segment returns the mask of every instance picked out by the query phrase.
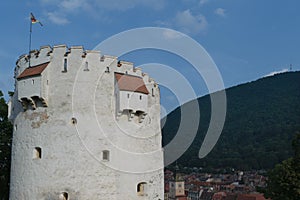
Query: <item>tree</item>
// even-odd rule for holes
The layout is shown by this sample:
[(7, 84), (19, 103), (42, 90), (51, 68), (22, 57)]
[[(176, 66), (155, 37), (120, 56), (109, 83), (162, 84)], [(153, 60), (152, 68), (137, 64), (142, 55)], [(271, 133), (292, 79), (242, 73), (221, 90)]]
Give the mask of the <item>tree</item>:
[(9, 197), (9, 190), (10, 170), (11, 152), (12, 132), (12, 124), (9, 122), (7, 117), (8, 107), (3, 96), (3, 94), (0, 89), (0, 198), (1, 200), (8, 199)]
[(293, 141), (293, 148), (295, 153), (293, 157), (286, 160), (281, 163), (276, 165), (275, 168), (270, 171), (268, 177), (267, 186), (264, 192), (265, 193), (265, 197), (270, 198), (273, 200), (300, 200), (300, 133), (297, 133), (295, 138)]

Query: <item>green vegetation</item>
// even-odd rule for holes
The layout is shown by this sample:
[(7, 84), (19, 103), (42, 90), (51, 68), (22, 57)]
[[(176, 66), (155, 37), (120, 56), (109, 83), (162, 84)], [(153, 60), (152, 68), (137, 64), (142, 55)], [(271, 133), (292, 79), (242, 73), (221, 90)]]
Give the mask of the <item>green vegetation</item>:
[(0, 89), (0, 199), (8, 199), (9, 195), (9, 191), (10, 169), (11, 152), (12, 130), (12, 126), (10, 122), (8, 121), (7, 116), (7, 105), (4, 98), (3, 99), (3, 94)]
[[(256, 81), (226, 89), (227, 99), (227, 116), (222, 134), (218, 142), (212, 151), (203, 159), (198, 159), (198, 153), (209, 124), (210, 116), (210, 99), (208, 95), (193, 101), (198, 101), (201, 113), (199, 129), (196, 137), (189, 149), (181, 157), (178, 162), (181, 166), (194, 167), (203, 167), (207, 169), (228, 168), (232, 168), (248, 170), (255, 169), (271, 169), (278, 163), (290, 157), (293, 151), (290, 144), (296, 132), (300, 130), (300, 72), (290, 72), (260, 79)], [(167, 116), (166, 122), (163, 128), (163, 144), (165, 145), (169, 143), (177, 132), (180, 121), (180, 108), (177, 108)], [(191, 123), (197, 123), (191, 119)]]
[(284, 161), (280, 164), (277, 164), (274, 169), (269, 172), (268, 177), (267, 186), (264, 192), (266, 197), (275, 200), (300, 200), (300, 134), (299, 132), (293, 141), (293, 148), (295, 152), (294, 156)]

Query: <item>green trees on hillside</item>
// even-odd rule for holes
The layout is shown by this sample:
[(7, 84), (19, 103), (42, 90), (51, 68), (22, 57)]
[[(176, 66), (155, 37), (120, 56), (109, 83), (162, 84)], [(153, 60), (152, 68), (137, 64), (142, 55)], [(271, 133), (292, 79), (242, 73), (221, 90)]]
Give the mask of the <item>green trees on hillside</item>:
[(8, 199), (9, 195), (9, 189), (10, 169), (11, 151), (12, 131), (12, 126), (7, 117), (7, 109), (8, 111), (7, 105), (4, 98), (3, 99), (3, 94), (0, 89), (0, 198), (1, 200)]
[(286, 160), (281, 163), (276, 165), (274, 169), (269, 172), (269, 178), (267, 183), (267, 187), (265, 191), (265, 196), (274, 200), (300, 200), (300, 133), (298, 133), (293, 141), (293, 148), (295, 153), (293, 157)]
[[(216, 169), (233, 168), (242, 170), (263, 169), (272, 169), (278, 163), (292, 156), (293, 151), (290, 145), (296, 131), (300, 131), (300, 72), (290, 72), (264, 78), (252, 82), (226, 89), (227, 101), (227, 108), (226, 119), (222, 133), (216, 145), (210, 153), (203, 159), (198, 159), (198, 152), (209, 126), (211, 114), (211, 106), (209, 94), (194, 101), (198, 101), (200, 109), (200, 123), (197, 135), (190, 147), (177, 161), (181, 166), (192, 167), (201, 167), (205, 169), (212, 168)], [(180, 125), (181, 116), (180, 111), (184, 106), (176, 109), (167, 116), (165, 124), (162, 130), (164, 146), (168, 144), (176, 134)], [(189, 119), (191, 123), (197, 123), (193, 119)]]

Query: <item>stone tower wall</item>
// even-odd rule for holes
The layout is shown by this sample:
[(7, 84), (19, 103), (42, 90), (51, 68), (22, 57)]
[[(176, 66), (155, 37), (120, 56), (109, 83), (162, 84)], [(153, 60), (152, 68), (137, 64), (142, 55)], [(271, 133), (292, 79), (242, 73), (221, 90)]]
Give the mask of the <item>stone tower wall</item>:
[[(39, 77), (45, 94), (43, 98), (31, 97), (32, 88), (23, 87), (21, 92), (17, 89), (24, 79), (16, 79), (16, 90), (10, 104), (10, 118), (14, 124), (11, 177), (10, 199), (74, 199), (123, 199), (127, 200), (142, 199), (163, 199), (163, 154), (161, 145), (159, 89), (157, 85), (147, 74), (143, 74), (140, 69), (134, 68), (133, 64), (128, 62), (119, 62), (116, 57), (102, 55), (97, 51), (88, 51), (79, 46), (68, 48), (65, 44), (52, 47), (43, 47), (38, 51), (31, 51), (30, 67), (50, 62), (42, 73), (33, 77)], [(149, 92), (147, 112), (142, 116), (143, 120), (135, 113), (129, 115), (125, 111), (118, 115), (116, 110), (115, 87), (115, 72), (138, 76), (142, 78)], [(19, 58), (15, 71), (16, 78), (29, 66), (28, 56), (24, 55)], [(22, 100), (19, 95), (26, 96), (27, 92), (28, 99)], [(141, 182), (144, 187), (138, 187)]]

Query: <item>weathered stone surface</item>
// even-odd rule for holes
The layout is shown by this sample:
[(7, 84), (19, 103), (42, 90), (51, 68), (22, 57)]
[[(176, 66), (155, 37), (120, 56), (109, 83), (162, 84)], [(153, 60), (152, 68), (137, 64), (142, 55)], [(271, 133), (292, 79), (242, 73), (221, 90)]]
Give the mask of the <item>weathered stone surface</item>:
[[(28, 76), (26, 84), (41, 84), (33, 87), (17, 87), (24, 82), (16, 80), (16, 88), (15, 93), (10, 102), (10, 118), (15, 124), (13, 139), (10, 200), (21, 199), (27, 200), (42, 199), (49, 200), (62, 198), (65, 192), (69, 200), (80, 200), (93, 199), (106, 200), (163, 199), (163, 154), (161, 145), (159, 89), (156, 83), (140, 70), (135, 70), (132, 63), (120, 62), (122, 66), (118, 67), (116, 57), (102, 55), (98, 52), (92, 51), (84, 51), (82, 47), (72, 47), (68, 49), (64, 44), (52, 48), (44, 46), (36, 56), (32, 56), (32, 65), (50, 62), (44, 70), (33, 82)], [(141, 77), (150, 93), (142, 97), (147, 99), (147, 107), (143, 107), (143, 112), (136, 110), (132, 112), (125, 111), (119, 112), (116, 100), (116, 81), (114, 72), (122, 73)], [(18, 60), (15, 72), (15, 78), (29, 66), (25, 55)], [(142, 182), (146, 183), (144, 194), (140, 197), (137, 193), (137, 185)], [(33, 158), (33, 152), (37, 147), (41, 149), (41, 158)], [(103, 151), (109, 151), (109, 159), (103, 160)], [(28, 99), (20, 99), (18, 88), (22, 88), (21, 94)], [(127, 91), (134, 96), (140, 95), (131, 91)], [(34, 88), (40, 88), (36, 95)], [(22, 106), (18, 100), (24, 101)], [(66, 61), (68, 66), (63, 66)], [(31, 100), (35, 103), (32, 107)], [(133, 101), (139, 101), (138, 97)]]

